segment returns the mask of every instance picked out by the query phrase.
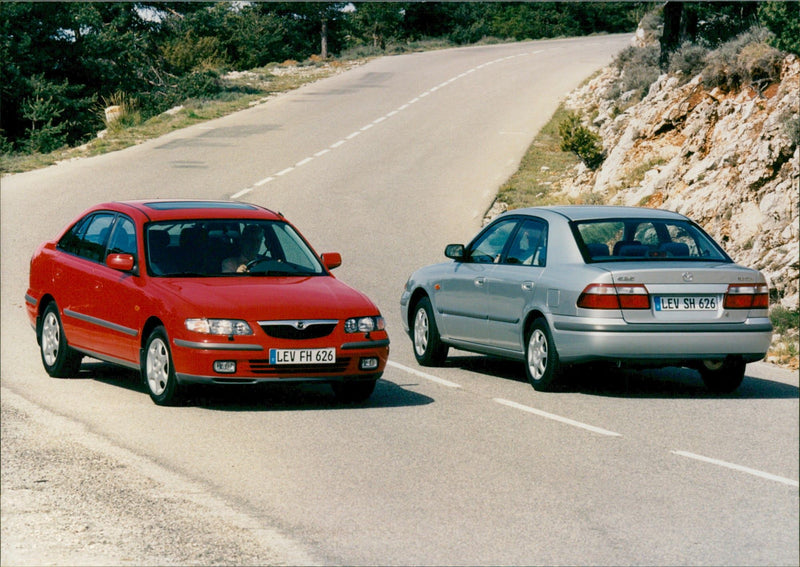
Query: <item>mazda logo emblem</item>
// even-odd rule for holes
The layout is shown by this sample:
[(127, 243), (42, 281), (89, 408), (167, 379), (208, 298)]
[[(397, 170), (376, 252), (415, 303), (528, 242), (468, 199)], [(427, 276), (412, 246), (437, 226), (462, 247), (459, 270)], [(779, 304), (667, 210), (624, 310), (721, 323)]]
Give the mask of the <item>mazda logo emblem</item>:
[(685, 272), (682, 274), (682, 278), (684, 282), (692, 282), (693, 280), (693, 273), (689, 272)]
[(303, 330), (305, 327), (305, 323), (302, 321), (298, 321), (295, 326), (297, 330)]

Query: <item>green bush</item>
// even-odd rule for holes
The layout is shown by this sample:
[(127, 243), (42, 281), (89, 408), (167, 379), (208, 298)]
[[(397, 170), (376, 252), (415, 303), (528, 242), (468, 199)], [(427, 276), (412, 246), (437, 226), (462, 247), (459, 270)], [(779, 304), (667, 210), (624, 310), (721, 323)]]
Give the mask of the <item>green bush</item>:
[(583, 125), (579, 116), (571, 111), (559, 125), (559, 133), (562, 139), (561, 146), (562, 151), (567, 151), (575, 153), (587, 167), (593, 170), (599, 168), (605, 158), (600, 135)]
[(800, 310), (791, 310), (779, 305), (775, 305), (770, 312), (770, 318), (776, 332), (782, 335), (786, 333), (788, 330), (800, 328)]
[(211, 68), (204, 70), (197, 70), (181, 77), (178, 84), (178, 90), (181, 98), (206, 98), (211, 97), (219, 93), (222, 89), (219, 73)]
[(198, 37), (190, 30), (181, 37), (169, 41), (162, 49), (163, 56), (168, 65), (178, 74), (184, 74), (196, 70), (200, 67), (217, 67), (225, 64), (225, 51), (219, 39), (215, 37)]

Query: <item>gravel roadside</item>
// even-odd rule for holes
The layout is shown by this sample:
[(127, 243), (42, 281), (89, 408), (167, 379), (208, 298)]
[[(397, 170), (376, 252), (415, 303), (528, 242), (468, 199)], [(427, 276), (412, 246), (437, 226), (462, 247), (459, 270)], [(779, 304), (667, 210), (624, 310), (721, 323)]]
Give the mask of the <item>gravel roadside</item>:
[(318, 563), (299, 546), (251, 515), (234, 509), (196, 484), (146, 459), (114, 446), (77, 423), (36, 406), (4, 387), (0, 404), (1, 416), (0, 435), (2, 458), (0, 469), (0, 563), (4, 566), (42, 565), (302, 565)]

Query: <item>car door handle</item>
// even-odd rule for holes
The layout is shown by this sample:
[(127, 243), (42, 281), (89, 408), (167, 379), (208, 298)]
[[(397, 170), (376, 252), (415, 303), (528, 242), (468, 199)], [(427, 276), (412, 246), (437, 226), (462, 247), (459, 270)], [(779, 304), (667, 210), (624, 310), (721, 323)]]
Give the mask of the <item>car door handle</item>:
[(474, 285), (477, 287), (483, 287), (486, 282), (486, 278), (484, 277), (479, 277), (474, 280)]
[(522, 282), (521, 287), (523, 291), (531, 291), (533, 290), (535, 286), (535, 282), (529, 281), (524, 281), (526, 282)]

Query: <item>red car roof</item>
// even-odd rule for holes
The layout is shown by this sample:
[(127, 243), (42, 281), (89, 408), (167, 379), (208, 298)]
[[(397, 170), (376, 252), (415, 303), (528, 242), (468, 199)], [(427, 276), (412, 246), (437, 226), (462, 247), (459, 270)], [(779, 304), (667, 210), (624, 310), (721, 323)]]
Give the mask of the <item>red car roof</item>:
[(190, 200), (170, 199), (151, 199), (149, 200), (139, 200), (121, 201), (97, 205), (96, 209), (108, 208), (123, 211), (133, 209), (144, 215), (152, 221), (206, 218), (246, 218), (276, 220), (284, 220), (282, 215), (258, 205), (235, 201)]

